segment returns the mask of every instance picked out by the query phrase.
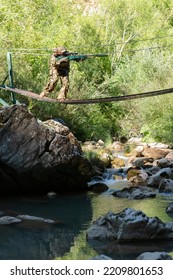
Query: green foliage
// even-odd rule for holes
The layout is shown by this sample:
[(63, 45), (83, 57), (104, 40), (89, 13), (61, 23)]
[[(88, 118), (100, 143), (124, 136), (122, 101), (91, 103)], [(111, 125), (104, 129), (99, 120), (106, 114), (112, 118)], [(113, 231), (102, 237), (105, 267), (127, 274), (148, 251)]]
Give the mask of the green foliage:
[(141, 128), (141, 132), (144, 136), (144, 140), (149, 141), (150, 139), (150, 141), (154, 139), (158, 141), (165, 142), (172, 144), (173, 144), (173, 105), (172, 107), (173, 101), (173, 96), (171, 95), (165, 98), (164, 96), (157, 98), (158, 97), (153, 98), (148, 102), (146, 107), (145, 112), (141, 112), (143, 116), (144, 122), (143, 126)]
[[(60, 45), (66, 46), (68, 50), (80, 53), (109, 53), (109, 58), (97, 58), (89, 59), (79, 63), (71, 62), (70, 85), (69, 98), (93, 98), (143, 92), (172, 87), (173, 65), (172, 53), (173, 49), (173, 21), (172, 0), (124, 0), (120, 1), (106, 0), (95, 1), (93, 5), (91, 1), (77, 0), (55, 0), (51, 1), (45, 0), (1, 0), (0, 8), (0, 44), (1, 54), (0, 75), (1, 83), (7, 74), (6, 52), (11, 50), (13, 59), (14, 81), (16, 87), (40, 93), (47, 82), (49, 73), (49, 57), (53, 48)], [(128, 137), (138, 135), (142, 133), (147, 140), (151, 139), (173, 143), (172, 112), (173, 97), (171, 94), (161, 97), (144, 99), (130, 102), (126, 101), (117, 103), (73, 106), (53, 104), (31, 100), (25, 97), (17, 97), (21, 103), (26, 103), (31, 111), (39, 118), (43, 120), (50, 118), (61, 118), (65, 121), (80, 140), (96, 140), (100, 138), (105, 140), (124, 136)], [(9, 103), (11, 95), (2, 90), (0, 98), (5, 98)], [(56, 91), (51, 96), (56, 98)]]

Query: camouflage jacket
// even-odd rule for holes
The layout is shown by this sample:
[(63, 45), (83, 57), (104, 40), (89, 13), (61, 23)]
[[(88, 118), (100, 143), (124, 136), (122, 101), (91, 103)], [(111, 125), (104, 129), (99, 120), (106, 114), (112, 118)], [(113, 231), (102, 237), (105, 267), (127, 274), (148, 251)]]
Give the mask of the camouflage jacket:
[(50, 61), (50, 75), (51, 75), (53, 71), (57, 70), (58, 74), (62, 76), (64, 76), (68, 75), (68, 74), (70, 70), (70, 63), (67, 57), (63, 57), (59, 59), (53, 55), (52, 54)]

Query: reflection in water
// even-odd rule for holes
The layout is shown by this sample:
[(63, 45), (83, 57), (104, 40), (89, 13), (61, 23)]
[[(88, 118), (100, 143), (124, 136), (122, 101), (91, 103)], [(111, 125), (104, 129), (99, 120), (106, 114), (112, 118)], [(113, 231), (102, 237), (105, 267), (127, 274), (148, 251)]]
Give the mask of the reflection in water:
[(159, 241), (161, 240), (153, 242), (147, 241), (145, 242), (143, 241), (139, 243), (137, 242), (120, 243), (114, 242), (109, 242), (93, 241), (89, 241), (90, 246), (96, 250), (97, 254), (104, 254), (116, 260), (134, 260), (141, 254), (145, 252), (157, 251), (170, 253), (173, 252), (173, 241)]
[(68, 251), (73, 241), (75, 232), (67, 228), (50, 226), (47, 228), (34, 230), (30, 229), (24, 229), (20, 228), (20, 229), (15, 226), (6, 227), (5, 232), (1, 231), (0, 238), (1, 238), (0, 251), (0, 259), (34, 259), (32, 260), (39, 259), (53, 259), (58, 256), (63, 255), (67, 251)]
[(6, 213), (11, 213), (16, 214), (20, 213), (42, 217), (56, 220), (60, 220), (63, 222), (56, 225), (47, 225), (24, 222), (17, 225), (4, 226), (0, 226), (0, 259), (53, 259), (62, 256), (69, 251), (74, 241), (75, 236), (79, 234), (79, 233), (91, 219), (91, 205), (90, 200), (85, 194), (73, 196), (65, 197), (62, 196), (52, 200), (46, 199), (12, 199), (0, 202), (1, 207), (0, 211), (4, 211)]

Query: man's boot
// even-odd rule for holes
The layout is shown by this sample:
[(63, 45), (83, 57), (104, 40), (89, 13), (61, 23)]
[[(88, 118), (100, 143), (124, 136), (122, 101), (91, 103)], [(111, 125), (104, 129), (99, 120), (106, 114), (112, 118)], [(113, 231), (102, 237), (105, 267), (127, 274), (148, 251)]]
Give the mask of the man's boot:
[(63, 90), (62, 88), (58, 94), (57, 99), (60, 100), (65, 100), (66, 98), (65, 91), (64, 87)]
[(44, 91), (40, 93), (42, 94), (38, 95), (42, 98), (46, 96), (46, 93)]

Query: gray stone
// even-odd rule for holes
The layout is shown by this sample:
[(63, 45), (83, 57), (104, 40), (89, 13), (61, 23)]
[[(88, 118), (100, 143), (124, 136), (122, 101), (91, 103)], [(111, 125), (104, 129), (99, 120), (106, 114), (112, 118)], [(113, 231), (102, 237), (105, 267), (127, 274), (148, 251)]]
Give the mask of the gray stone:
[(47, 195), (48, 198), (55, 198), (57, 195), (58, 194), (52, 191), (50, 192), (48, 192)]
[(91, 190), (93, 192), (97, 193), (101, 193), (107, 191), (109, 189), (107, 185), (103, 183), (99, 182), (97, 183), (91, 184), (89, 188), (89, 190)]
[(113, 195), (113, 196), (121, 198), (136, 199), (152, 198), (156, 197), (156, 193), (154, 192), (149, 188), (145, 186), (141, 186), (137, 187), (133, 187), (125, 188), (121, 190), (117, 191), (111, 194)]
[(161, 158), (163, 159), (156, 160), (153, 162), (153, 166), (157, 166), (161, 168), (173, 167), (173, 161), (172, 161), (167, 158)]
[(15, 223), (21, 223), (22, 222), (21, 219), (9, 216), (2, 216), (4, 217), (0, 217), (0, 225), (7, 225)]
[(98, 146), (102, 146), (103, 147), (105, 145), (104, 140), (103, 142), (100, 138), (96, 144)]
[(152, 167), (153, 162), (153, 158), (141, 157), (137, 158), (136, 157), (133, 161), (133, 165), (136, 166), (144, 168), (146, 168), (151, 166)]
[(32, 216), (28, 215), (18, 215), (17, 218), (21, 220), (36, 221), (50, 224), (54, 224), (55, 223), (54, 220), (49, 219), (45, 219), (41, 217)]
[(131, 144), (140, 145), (142, 141), (142, 138), (140, 137), (141, 138), (137, 137), (132, 137), (126, 142), (129, 144)]
[(165, 252), (147, 252), (143, 253), (137, 257), (137, 260), (172, 260), (172, 257), (168, 254)]

